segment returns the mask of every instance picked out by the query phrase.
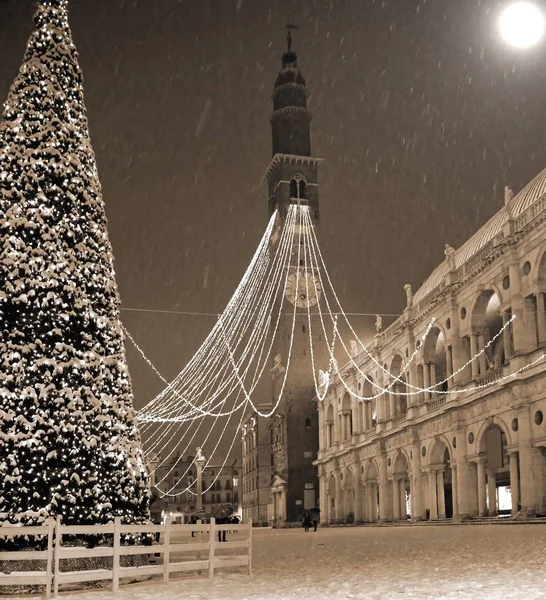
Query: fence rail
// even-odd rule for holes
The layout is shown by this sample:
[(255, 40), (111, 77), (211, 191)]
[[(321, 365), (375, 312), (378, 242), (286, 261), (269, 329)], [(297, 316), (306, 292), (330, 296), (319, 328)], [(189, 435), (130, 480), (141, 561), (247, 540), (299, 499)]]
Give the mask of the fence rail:
[[(45, 561), (45, 569), (40, 571), (21, 571), (9, 573), (0, 573), (0, 586), (14, 586), (45, 585), (45, 598), (57, 596), (60, 585), (70, 583), (111, 580), (113, 593), (118, 591), (121, 578), (162, 575), (163, 584), (168, 584), (171, 573), (205, 571), (211, 579), (218, 568), (246, 567), (250, 575), (252, 570), (252, 523), (218, 525), (212, 517), (210, 524), (177, 525), (167, 519), (164, 525), (121, 525), (121, 518), (116, 518), (114, 524), (87, 526), (63, 526), (59, 517), (56, 522), (52, 518), (42, 526), (18, 526), (7, 524), (0, 526), (0, 538), (34, 535), (47, 537), (47, 550), (11, 551), (0, 552), (0, 561)], [(92, 570), (61, 570), (61, 560), (85, 558), (112, 558), (112, 567)], [(84, 535), (113, 536), (112, 545), (89, 548), (85, 546), (63, 545), (63, 537)], [(144, 533), (159, 534), (161, 543), (149, 545), (122, 545), (122, 536), (130, 534), (137, 535)], [(136, 566), (122, 566), (121, 556), (152, 555), (163, 557), (162, 564), (148, 564)], [(217, 541), (217, 537), (224, 537), (225, 533), (244, 537), (235, 541)]]

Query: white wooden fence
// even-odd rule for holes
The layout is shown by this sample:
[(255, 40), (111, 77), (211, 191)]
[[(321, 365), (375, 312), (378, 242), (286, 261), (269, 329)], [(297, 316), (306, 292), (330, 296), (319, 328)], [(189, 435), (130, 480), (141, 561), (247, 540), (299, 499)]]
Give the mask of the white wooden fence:
[[(47, 537), (47, 550), (37, 551), (12, 551), (0, 552), (0, 561), (23, 561), (46, 560), (46, 569), (41, 571), (21, 571), (9, 573), (0, 573), (0, 586), (45, 585), (45, 597), (57, 596), (60, 584), (106, 580), (112, 581), (112, 592), (119, 590), (120, 579), (161, 575), (163, 584), (168, 584), (171, 573), (200, 571), (207, 573), (210, 579), (214, 576), (215, 570), (222, 568), (245, 567), (250, 575), (252, 568), (252, 524), (216, 524), (213, 518), (209, 524), (180, 525), (171, 523), (168, 518), (164, 525), (122, 525), (119, 517), (112, 525), (66, 526), (58, 518), (56, 522), (50, 519), (44, 526), (26, 527), (6, 525), (0, 527), (0, 538), (27, 535), (39, 535)], [(102, 568), (94, 570), (61, 571), (61, 560), (82, 558), (112, 557), (112, 568)], [(63, 545), (63, 536), (113, 536), (113, 545), (102, 545), (92, 548), (84, 546)], [(121, 545), (122, 535), (143, 533), (160, 534), (160, 543), (151, 545)], [(121, 556), (161, 555), (163, 564), (149, 564), (138, 566), (121, 566)], [(218, 532), (227, 532), (227, 542), (218, 542)], [(236, 541), (229, 541), (233, 537), (237, 537)]]

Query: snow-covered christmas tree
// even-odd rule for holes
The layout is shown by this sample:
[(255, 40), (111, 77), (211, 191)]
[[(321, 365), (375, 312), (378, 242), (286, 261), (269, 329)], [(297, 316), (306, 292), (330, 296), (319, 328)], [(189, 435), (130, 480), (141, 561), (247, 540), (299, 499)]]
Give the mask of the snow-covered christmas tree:
[(40, 0), (35, 17), (36, 28), (29, 41), (24, 61), (7, 97), (0, 127), (0, 511), (11, 521), (36, 524), (51, 516), (62, 515), (64, 523), (105, 523), (120, 515), (128, 522), (140, 522), (147, 517), (149, 496), (119, 318), (120, 305), (103, 202), (94, 153), (90, 141), (78, 56), (68, 23), (67, 0)]

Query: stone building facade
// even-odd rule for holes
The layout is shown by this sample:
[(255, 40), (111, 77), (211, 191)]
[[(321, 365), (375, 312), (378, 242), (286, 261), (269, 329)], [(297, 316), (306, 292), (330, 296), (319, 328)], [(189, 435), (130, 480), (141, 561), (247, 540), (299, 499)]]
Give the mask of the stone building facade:
[[(407, 285), (405, 313), (384, 331), (379, 331), (368, 348), (355, 356), (331, 381), (324, 402), (318, 402), (320, 447), (316, 464), (319, 470), (321, 522), (371, 522), (381, 520), (463, 518), (519, 513), (534, 515), (546, 513), (546, 363), (542, 358), (546, 350), (546, 169), (515, 196), (507, 187), (504, 207), (458, 250), (445, 246), (445, 259), (414, 295)], [(376, 398), (367, 402), (355, 399), (348, 390), (361, 396)], [(424, 393), (413, 389), (412, 385), (433, 390)], [(432, 329), (424, 337), (433, 317)], [(384, 394), (376, 385), (389, 390)], [(391, 392), (409, 393), (405, 397)]]

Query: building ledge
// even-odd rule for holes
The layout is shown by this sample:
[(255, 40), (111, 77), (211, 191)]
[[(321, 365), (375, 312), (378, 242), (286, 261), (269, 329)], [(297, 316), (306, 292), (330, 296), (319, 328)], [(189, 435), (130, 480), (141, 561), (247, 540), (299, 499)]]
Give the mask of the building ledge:
[(296, 165), (306, 165), (304, 166), (312, 165), (318, 167), (325, 159), (308, 156), (294, 155), (289, 154), (277, 153), (273, 157), (262, 178), (261, 183), (265, 181), (268, 182), (272, 174), (280, 164), (284, 163)]

